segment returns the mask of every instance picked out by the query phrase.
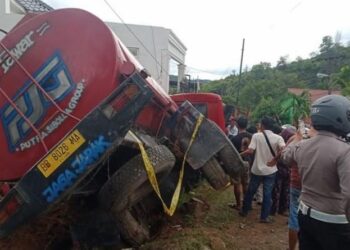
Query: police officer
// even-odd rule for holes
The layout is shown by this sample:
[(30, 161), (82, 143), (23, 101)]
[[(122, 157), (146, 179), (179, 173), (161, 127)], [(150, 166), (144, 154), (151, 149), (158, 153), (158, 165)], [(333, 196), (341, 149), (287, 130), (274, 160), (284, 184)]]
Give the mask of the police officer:
[(301, 250), (306, 249), (350, 249), (350, 145), (346, 143), (344, 139), (350, 131), (350, 101), (343, 96), (329, 95), (316, 100), (312, 105), (311, 110), (311, 119), (313, 127), (317, 130), (317, 135), (309, 139), (301, 140), (301, 135), (297, 136), (295, 140), (284, 149), (281, 157), (287, 162), (295, 161), (298, 166), (302, 184), (298, 217), (300, 227), (299, 238), (299, 245)]

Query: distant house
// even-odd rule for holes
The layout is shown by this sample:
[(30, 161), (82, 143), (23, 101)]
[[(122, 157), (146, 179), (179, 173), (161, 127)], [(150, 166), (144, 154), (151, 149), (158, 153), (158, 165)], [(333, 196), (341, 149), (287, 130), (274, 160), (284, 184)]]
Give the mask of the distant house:
[[(311, 89), (293, 88), (288, 88), (288, 92), (296, 95), (300, 95), (305, 91), (307, 91), (309, 94), (310, 98), (310, 102), (312, 103), (319, 98), (320, 98), (329, 94), (328, 91), (329, 90), (315, 89)], [(341, 92), (337, 90), (330, 90), (330, 94), (339, 95), (341, 95)]]
[[(330, 90), (330, 93), (329, 90), (315, 89), (311, 89), (293, 88), (288, 88), (288, 92), (296, 95), (300, 95), (305, 91), (307, 91), (309, 93), (309, 97), (310, 103), (311, 104), (319, 98), (326, 96), (330, 94), (339, 95), (341, 95), (341, 92), (337, 90)], [(306, 124), (311, 124), (311, 118), (309, 117), (307, 117), (303, 119)]]
[(42, 1), (38, 0), (13, 0), (15, 1), (11, 1), (7, 4), (12, 5), (13, 5), (12, 8), (16, 8), (15, 7), (19, 8), (23, 8), (23, 10), (27, 13), (38, 13), (45, 12), (53, 10), (54, 9)]

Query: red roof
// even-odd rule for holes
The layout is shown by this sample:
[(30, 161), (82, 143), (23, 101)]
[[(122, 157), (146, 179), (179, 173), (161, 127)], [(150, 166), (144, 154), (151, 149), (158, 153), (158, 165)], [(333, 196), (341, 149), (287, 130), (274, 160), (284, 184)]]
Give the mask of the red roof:
[[(292, 88), (288, 88), (288, 92), (297, 95), (301, 95), (303, 91), (308, 91), (309, 95), (310, 95), (310, 99), (311, 103), (312, 103), (319, 98), (324, 96), (328, 95), (328, 90), (314, 89), (310, 89)], [(341, 92), (337, 90), (331, 90), (331, 94), (340, 95), (341, 95)]]

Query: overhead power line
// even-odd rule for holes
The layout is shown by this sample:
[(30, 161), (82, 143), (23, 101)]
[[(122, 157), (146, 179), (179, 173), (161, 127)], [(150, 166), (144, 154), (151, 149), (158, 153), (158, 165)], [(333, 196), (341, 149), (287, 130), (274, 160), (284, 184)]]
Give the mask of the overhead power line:
[(127, 29), (135, 38), (141, 45), (146, 51), (155, 61), (158, 66), (160, 66), (161, 70), (164, 70), (169, 76), (169, 72), (165, 69), (162, 67), (161, 63), (159, 63), (157, 59), (149, 50), (144, 44), (140, 38), (136, 35), (130, 27), (123, 19), (114, 9), (109, 3), (107, 0), (103, 0), (110, 9), (117, 17), (121, 22)]
[[(221, 76), (231, 74), (228, 72), (221, 72), (210, 70), (204, 69), (200, 69), (195, 67), (189, 66), (187, 65), (186, 67), (194, 71), (210, 74), (214, 75), (218, 75)], [(227, 69), (227, 71), (231, 71), (232, 73), (232, 69)]]
[[(144, 44), (140, 38), (135, 34), (131, 28), (117, 12), (110, 4), (107, 0), (103, 0), (106, 4), (114, 14), (127, 29), (135, 38), (141, 45), (146, 51), (153, 59), (160, 68), (162, 72), (163, 71), (166, 72), (169, 76), (170, 74), (167, 70), (163, 68), (161, 64), (157, 59), (151, 52)], [(220, 76), (224, 76), (228, 74), (224, 73), (220, 73), (213, 71), (200, 69), (186, 65), (187, 68), (196, 71), (209, 74)], [(152, 29), (153, 39), (153, 44), (155, 48), (154, 36), (153, 31)]]

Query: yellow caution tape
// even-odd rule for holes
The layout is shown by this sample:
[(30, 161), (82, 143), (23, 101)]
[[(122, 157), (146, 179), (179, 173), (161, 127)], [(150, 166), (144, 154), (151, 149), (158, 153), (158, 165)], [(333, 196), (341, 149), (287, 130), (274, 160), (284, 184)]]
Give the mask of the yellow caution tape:
[(181, 168), (179, 175), (179, 179), (171, 201), (170, 208), (168, 208), (163, 199), (160, 192), (159, 187), (154, 168), (141, 141), (139, 139), (133, 132), (129, 131), (134, 138), (137, 142), (139, 146), (143, 160), (146, 171), (150, 182), (153, 188), (161, 202), (164, 210), (167, 215), (172, 216), (176, 209), (179, 199), (183, 178), (184, 172), (184, 168), (187, 155), (197, 135), (198, 130), (204, 118), (205, 117), (201, 114), (198, 118), (187, 149), (184, 155)]

